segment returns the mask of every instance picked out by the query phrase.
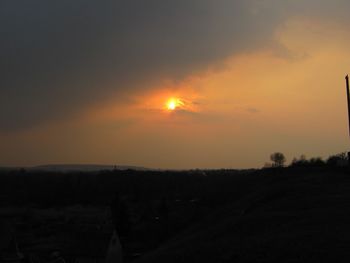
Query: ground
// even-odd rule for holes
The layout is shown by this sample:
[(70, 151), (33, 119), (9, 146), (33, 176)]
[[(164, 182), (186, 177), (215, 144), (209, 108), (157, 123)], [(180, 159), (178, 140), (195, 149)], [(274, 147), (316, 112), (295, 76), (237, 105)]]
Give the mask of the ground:
[[(95, 201), (107, 199), (118, 186), (127, 189), (122, 193), (129, 208), (131, 227), (129, 235), (121, 238), (126, 262), (144, 263), (171, 262), (341, 262), (348, 262), (350, 258), (350, 188), (350, 173), (345, 169), (333, 169), (324, 168), (270, 169), (254, 171), (206, 171), (184, 172), (176, 174), (144, 172), (128, 175), (113, 174), (93, 176), (83, 175), (84, 185), (73, 175), (57, 176), (47, 180), (63, 180), (70, 188), (77, 190), (73, 183), (77, 182), (81, 187), (78, 200), (66, 190), (66, 198), (51, 198), (51, 203), (41, 201), (43, 196), (31, 195), (33, 188), (40, 187), (47, 190), (48, 183), (39, 184), (35, 174), (26, 174), (27, 186), (21, 184), (18, 175), (0, 178), (11, 191), (3, 191), (4, 200), (0, 210), (1, 218), (13, 227), (21, 252), (26, 255), (34, 255), (45, 261), (49, 261), (53, 251), (59, 251), (66, 261), (77, 259), (104, 261), (106, 250), (113, 228), (108, 201), (103, 203)], [(30, 203), (13, 199), (16, 184), (21, 186)], [(100, 182), (99, 189), (112, 189), (108, 195), (103, 191), (90, 192), (91, 188), (96, 189), (96, 182)], [(33, 187), (30, 183), (32, 179), (36, 182)]]

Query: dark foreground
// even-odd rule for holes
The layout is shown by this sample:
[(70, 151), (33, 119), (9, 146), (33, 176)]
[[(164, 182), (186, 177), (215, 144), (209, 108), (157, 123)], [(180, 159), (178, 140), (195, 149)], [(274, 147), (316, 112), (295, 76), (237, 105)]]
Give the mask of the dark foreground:
[(299, 168), (271, 169), (255, 171), (236, 171), (232, 170), (179, 172), (123, 171), (66, 174), (25, 172), (26, 171), (4, 172), (0, 175), (1, 201), (0, 251), (2, 258), (9, 253), (9, 240), (16, 238), (18, 249), (23, 255), (22, 261), (37, 263), (52, 262), (60, 258), (67, 262), (104, 262), (109, 240), (114, 229), (110, 207), (116, 192), (120, 195), (127, 208), (129, 227), (121, 236), (125, 262), (214, 262), (348, 262), (350, 257), (350, 175), (346, 170), (314, 167), (312, 168)]

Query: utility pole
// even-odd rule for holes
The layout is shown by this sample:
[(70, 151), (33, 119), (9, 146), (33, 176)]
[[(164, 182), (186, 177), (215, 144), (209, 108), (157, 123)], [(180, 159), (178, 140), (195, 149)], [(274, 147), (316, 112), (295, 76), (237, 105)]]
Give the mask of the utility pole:
[[(345, 78), (346, 79), (346, 83), (347, 95), (348, 113), (348, 117), (349, 131), (349, 137), (350, 135), (350, 94), (349, 81), (349, 77), (347, 74)], [(348, 152), (348, 163), (350, 167), (350, 152)]]

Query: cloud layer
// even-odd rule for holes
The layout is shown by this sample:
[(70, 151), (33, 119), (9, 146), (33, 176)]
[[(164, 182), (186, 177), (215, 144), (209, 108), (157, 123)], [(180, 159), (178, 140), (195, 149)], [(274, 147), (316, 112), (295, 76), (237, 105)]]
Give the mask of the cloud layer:
[(133, 87), (140, 87), (141, 82), (161, 76), (169, 76), (173, 78), (180, 78), (194, 71), (200, 70), (232, 52), (259, 45), (266, 35), (270, 35), (270, 27), (258, 30), (262, 21), (256, 18), (251, 7), (252, 1), (166, 1), (104, 1), (103, 3), (94, 1), (63, 1), (49, 2), (43, 0), (23, 1), (19, 4), (12, 1), (3, 2), (0, 10), (2, 40), (0, 44), (1, 68), (0, 130), (23, 128), (71, 113), (97, 100), (102, 100), (111, 93), (122, 91), (126, 92)]
[(307, 13), (322, 16), (334, 16), (341, 20), (347, 20), (344, 10), (350, 5), (344, 0), (333, 1), (331, 5), (328, 1), (306, 1), (242, 0), (176, 0), (108, 0), (104, 1), (84, 0), (64, 0), (58, 1), (34, 0), (32, 1), (1, 1), (0, 6), (0, 31), (1, 35), (0, 50), (0, 75), (1, 79), (0, 94), (0, 131), (10, 131), (24, 129), (51, 120), (67, 117), (95, 103), (103, 101), (111, 95), (120, 96), (149, 87), (148, 83), (162, 78), (181, 79), (191, 74), (202, 71), (225, 58), (241, 52), (247, 52), (273, 44), (275, 29), (290, 16)]

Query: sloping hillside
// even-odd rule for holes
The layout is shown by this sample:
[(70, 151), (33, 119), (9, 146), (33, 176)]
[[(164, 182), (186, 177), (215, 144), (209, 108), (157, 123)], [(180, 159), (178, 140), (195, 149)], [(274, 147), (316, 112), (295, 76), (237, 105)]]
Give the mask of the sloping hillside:
[(181, 233), (154, 251), (135, 261), (135, 263), (180, 262), (285, 262), (349, 262), (350, 255), (350, 176), (344, 172), (309, 172), (302, 175), (295, 170), (295, 173), (275, 175), (264, 174), (260, 175), (267, 178), (261, 184), (243, 195), (230, 205), (219, 208), (199, 223), (186, 231)]

